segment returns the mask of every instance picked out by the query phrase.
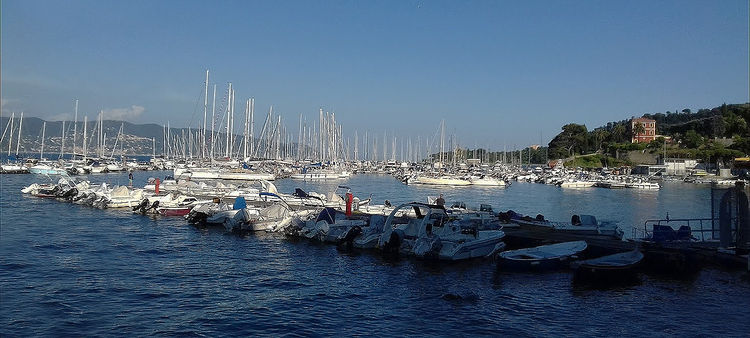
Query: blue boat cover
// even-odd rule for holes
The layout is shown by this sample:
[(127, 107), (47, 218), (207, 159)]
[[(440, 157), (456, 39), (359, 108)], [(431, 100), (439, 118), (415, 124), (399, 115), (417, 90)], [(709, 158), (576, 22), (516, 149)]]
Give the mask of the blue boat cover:
[(246, 208), (247, 205), (246, 202), (245, 198), (240, 196), (235, 199), (233, 206), (233, 210), (240, 210)]

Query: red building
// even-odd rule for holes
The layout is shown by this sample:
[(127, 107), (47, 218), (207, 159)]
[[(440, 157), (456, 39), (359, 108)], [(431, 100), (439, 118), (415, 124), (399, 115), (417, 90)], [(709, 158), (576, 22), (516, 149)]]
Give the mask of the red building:
[[(647, 143), (653, 141), (656, 137), (656, 121), (651, 119), (643, 118), (632, 118), (630, 125), (630, 129), (632, 136), (631, 143), (641, 143), (645, 142)], [(636, 126), (638, 124), (642, 124), (644, 132), (635, 134)]]

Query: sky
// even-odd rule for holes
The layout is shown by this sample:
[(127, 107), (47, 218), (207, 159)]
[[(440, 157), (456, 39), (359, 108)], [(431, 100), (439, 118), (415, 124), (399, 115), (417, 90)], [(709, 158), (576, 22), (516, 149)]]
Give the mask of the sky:
[(79, 99), (79, 116), (88, 115), (90, 119), (103, 109), (106, 118), (183, 127), (202, 125), (205, 70), (210, 69), (210, 86), (217, 85), (217, 106), (224, 100), (229, 81), (235, 90), (235, 116), (242, 116), (246, 99), (254, 96), (256, 120), (265, 118), (270, 106), (282, 116), (288, 129), (296, 134), (300, 113), (310, 125), (318, 120), (318, 108), (335, 113), (346, 134), (395, 135), (399, 138), (435, 138), (441, 119), (461, 146), (501, 149), (549, 142), (567, 122), (585, 124), (589, 129), (642, 114), (713, 107), (726, 103), (749, 102), (748, 0), (696, 1), (559, 1), (443, 1), (411, 0), (269, 1), (71, 0), (67, 1), (3, 0), (0, 4), (0, 89), (3, 117), (12, 112), (54, 120), (73, 118), (74, 100)]

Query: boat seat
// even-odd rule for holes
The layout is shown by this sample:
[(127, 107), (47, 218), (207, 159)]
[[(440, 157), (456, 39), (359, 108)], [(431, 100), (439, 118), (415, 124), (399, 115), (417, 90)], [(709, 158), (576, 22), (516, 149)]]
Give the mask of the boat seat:
[(692, 238), (691, 229), (688, 225), (683, 225), (677, 230), (676, 235), (676, 239), (679, 240), (691, 240)]
[(677, 234), (671, 226), (654, 224), (653, 227), (653, 233), (652, 237), (653, 241), (657, 242), (672, 241), (677, 239)]

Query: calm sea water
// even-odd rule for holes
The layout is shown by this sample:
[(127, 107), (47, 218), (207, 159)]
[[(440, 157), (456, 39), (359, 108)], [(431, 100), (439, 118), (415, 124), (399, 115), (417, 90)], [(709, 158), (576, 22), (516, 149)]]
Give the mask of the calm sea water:
[[(351, 335), (422, 336), (504, 335), (509, 336), (706, 336), (747, 336), (750, 331), (750, 286), (741, 273), (707, 268), (696, 275), (677, 279), (641, 273), (638, 282), (604, 289), (574, 285), (571, 272), (513, 273), (498, 271), (490, 260), (479, 260), (457, 264), (437, 265), (409, 259), (389, 262), (372, 253), (341, 253), (332, 246), (313, 244), (273, 234), (238, 236), (216, 229), (202, 229), (187, 225), (181, 218), (146, 217), (113, 210), (101, 210), (20, 195), (21, 187), (44, 178), (31, 175), (0, 175), (0, 336), (135, 335), (197, 336), (256, 335), (347, 336)], [(671, 217), (710, 217), (709, 188), (668, 182), (660, 192), (604, 189), (567, 190), (543, 185), (516, 183), (506, 189), (449, 188), (441, 189), (405, 186), (389, 176), (361, 175), (338, 183), (315, 183), (286, 180), (275, 182), (281, 191), (290, 192), (296, 187), (325, 193), (341, 183), (350, 186), (357, 195), (396, 203), (424, 199), (442, 192), (448, 201), (461, 200), (472, 206), (488, 202), (498, 210), (510, 209), (527, 214), (543, 213), (548, 219), (569, 219), (572, 213), (587, 213), (626, 225), (641, 226), (645, 219)], [(90, 175), (91, 181), (125, 184), (127, 174)], [(164, 176), (165, 172), (135, 172), (136, 182), (144, 183), (149, 176)]]

